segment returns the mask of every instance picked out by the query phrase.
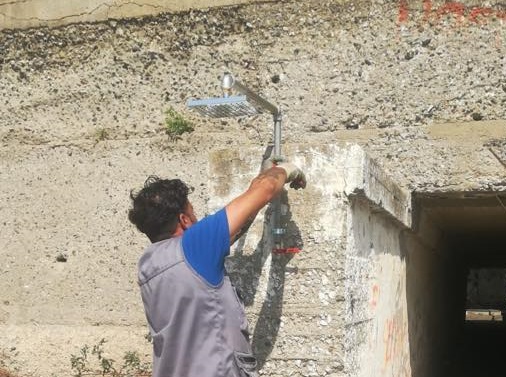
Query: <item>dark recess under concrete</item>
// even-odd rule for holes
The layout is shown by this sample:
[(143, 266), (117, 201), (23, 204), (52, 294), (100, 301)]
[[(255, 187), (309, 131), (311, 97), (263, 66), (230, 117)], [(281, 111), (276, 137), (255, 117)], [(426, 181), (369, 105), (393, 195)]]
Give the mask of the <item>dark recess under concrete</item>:
[[(438, 376), (453, 377), (502, 377), (506, 375), (506, 322), (476, 321), (465, 321), (468, 273), (470, 269), (483, 268), (497, 269), (506, 267), (506, 192), (466, 193), (418, 193), (413, 195), (414, 220), (417, 242), (433, 245), (425, 248), (426, 252), (413, 255), (411, 249), (407, 246), (407, 290), (412, 377)], [(506, 312), (506, 286), (496, 294), (504, 296), (503, 307), (495, 308)], [(427, 232), (418, 232), (422, 229), (431, 228), (431, 240), (426, 240)], [(420, 330), (421, 322), (425, 330)]]

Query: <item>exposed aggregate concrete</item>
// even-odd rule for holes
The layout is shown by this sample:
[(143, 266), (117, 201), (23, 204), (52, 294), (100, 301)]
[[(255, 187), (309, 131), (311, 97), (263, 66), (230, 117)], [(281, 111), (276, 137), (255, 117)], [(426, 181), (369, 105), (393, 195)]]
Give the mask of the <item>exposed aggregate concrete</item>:
[[(413, 2), (410, 21), (399, 25), (397, 4), (385, 2), (340, 3), (327, 0), (323, 2), (282, 2), (162, 15), (158, 17), (18, 31), (4, 31), (0, 34), (1, 70), (0, 91), (4, 103), (0, 109), (2, 139), (34, 144), (93, 140), (98, 129), (105, 129), (110, 139), (128, 139), (159, 134), (163, 123), (162, 111), (171, 104), (198, 124), (197, 131), (188, 141), (190, 149), (199, 142), (197, 135), (204, 133), (225, 143), (242, 143), (244, 137), (255, 143), (267, 143), (272, 135), (269, 119), (212, 121), (188, 114), (183, 105), (187, 99), (220, 95), (219, 78), (224, 70), (230, 70), (244, 83), (279, 105), (284, 112), (284, 142), (297, 142), (318, 139), (318, 134), (342, 130), (369, 129), (400, 129), (369, 141), (368, 148), (381, 160), (386, 159), (381, 153), (387, 144), (390, 157), (398, 148), (404, 162), (421, 153), (425, 147), (410, 143), (410, 151), (403, 151), (405, 140), (415, 140), (424, 134), (416, 127), (451, 121), (496, 120), (505, 118), (506, 91), (505, 28), (501, 19), (488, 19), (481, 24), (460, 23), (452, 16), (424, 21), (419, 4)], [(436, 172), (432, 170), (425, 175), (406, 173), (410, 178), (402, 183), (413, 187), (426, 184)], [(199, 149), (215, 143), (199, 143)], [(416, 168), (423, 174), (425, 165)]]
[[(480, 23), (459, 22), (452, 15), (424, 20), (420, 2), (410, 2), (410, 19), (404, 23), (398, 22), (398, 3), (378, 0), (366, 2), (310, 1), (282, 1), (92, 24), (78, 24), (53, 29), (5, 30), (0, 32), (0, 183), (9, 189), (2, 193), (2, 249), (7, 251), (2, 269), (6, 294), (0, 313), (1, 323), (11, 323), (15, 315), (21, 324), (33, 324), (34, 317), (54, 327), (82, 311), (84, 324), (108, 326), (135, 318), (135, 327), (144, 325), (140, 303), (123, 297), (134, 297), (135, 277), (131, 272), (143, 243), (125, 221), (128, 190), (148, 174), (181, 172), (195, 189), (196, 208), (204, 208), (209, 196), (206, 181), (207, 153), (217, 148), (244, 149), (270, 144), (273, 125), (268, 115), (236, 120), (203, 119), (185, 108), (186, 99), (220, 96), (219, 77), (229, 69), (240, 81), (283, 108), (283, 141), (287, 144), (314, 144), (351, 142), (361, 144), (402, 188), (421, 191), (506, 190), (506, 123), (506, 30), (502, 18), (489, 18)], [(343, 321), (342, 252), (321, 241), (309, 215), (303, 230), (309, 245), (326, 252), (305, 272), (303, 254), (291, 267), (298, 285), (284, 289), (284, 316), (295, 325), (314, 324), (319, 341), (311, 351), (301, 348), (297, 361), (284, 359), (283, 350), (297, 348), (306, 333), (278, 337), (275, 351), (269, 331), (283, 334), (283, 323), (256, 333), (265, 344), (259, 353), (271, 357), (262, 361), (272, 377), (278, 369), (286, 375), (344, 375), (344, 344), (335, 344), (324, 334), (331, 328), (339, 339)], [(172, 106), (195, 124), (195, 131), (171, 142), (164, 133), (164, 110)], [(325, 315), (309, 311), (302, 316), (289, 310), (298, 297), (307, 297), (308, 306), (331, 304)], [(86, 312), (85, 303), (100, 296), (108, 300), (97, 312)], [(42, 301), (38, 308), (13, 309), (6, 303), (20, 301)], [(237, 275), (259, 261), (240, 259), (232, 269)], [(326, 370), (314, 362), (315, 356), (322, 357), (331, 349), (333, 358)], [(97, 250), (130, 250), (126, 254), (97, 256)], [(336, 269), (331, 277), (315, 275), (314, 270)], [(104, 265), (110, 266), (108, 276), (93, 274)], [(9, 339), (14, 344), (23, 340), (13, 329)], [(115, 295), (107, 296), (108, 286), (114, 286)], [(340, 287), (335, 290), (318, 289), (324, 285)], [(25, 240), (35, 238), (39, 242), (30, 246)], [(260, 282), (249, 282), (253, 291)], [(21, 259), (18, 250), (27, 251)], [(56, 295), (57, 303), (47, 299)], [(37, 369), (28, 364), (28, 372)], [(16, 271), (30, 271), (20, 276)]]

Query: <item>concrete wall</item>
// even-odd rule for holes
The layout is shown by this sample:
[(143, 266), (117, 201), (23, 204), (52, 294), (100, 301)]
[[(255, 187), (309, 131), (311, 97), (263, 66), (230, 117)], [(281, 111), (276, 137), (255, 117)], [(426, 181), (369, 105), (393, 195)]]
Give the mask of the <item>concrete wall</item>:
[(406, 257), (407, 262), (406, 271), (406, 287), (408, 311), (409, 343), (412, 351), (410, 356), (413, 376), (431, 375), (436, 376), (442, 375), (442, 364), (447, 356), (447, 351), (452, 343), (450, 327), (457, 320), (446, 312), (449, 303), (453, 296), (449, 276), (452, 272), (448, 258), (440, 249), (434, 249), (413, 236), (403, 236), (403, 248), (409, 253)]
[[(268, 208), (260, 214), (248, 233), (234, 245), (227, 263), (231, 277), (244, 297), (251, 329), (253, 346), (259, 359), (259, 367), (266, 375), (326, 376), (366, 376), (370, 371), (379, 376), (393, 376), (409, 367), (409, 349), (406, 338), (405, 267), (398, 249), (398, 228), (405, 216), (409, 211), (409, 195), (400, 200), (385, 192), (385, 187), (395, 188), (358, 145), (284, 145), (285, 156), (304, 168), (311, 184), (303, 191), (288, 190), (282, 200), (282, 222), (287, 230), (283, 245), (302, 249), (298, 255), (272, 255), (272, 209)], [(147, 149), (140, 145), (138, 150), (151, 162), (145, 166), (128, 164), (130, 152), (110, 154), (107, 147), (95, 161), (93, 181), (112, 172), (123, 179), (103, 179), (101, 185), (82, 186), (80, 182), (91, 179), (73, 159), (85, 158), (81, 151), (72, 151), (72, 157), (56, 167), (43, 162), (37, 169), (39, 173), (29, 178), (11, 174), (4, 176), (2, 183), (6, 193), (17, 191), (17, 196), (41, 203), (27, 207), (7, 195), (4, 199), (18, 206), (16, 219), (4, 225), (4, 232), (18, 236), (2, 238), (5, 264), (3, 271), (4, 282), (19, 280), (18, 288), (6, 291), (2, 308), (3, 348), (16, 343), (17, 359), (22, 363), (51, 337), (68, 325), (75, 329), (45, 347), (45, 352), (54, 356), (54, 362), (32, 360), (28, 365), (36, 365), (42, 376), (51, 373), (69, 374), (68, 365), (59, 362), (80, 344), (92, 344), (100, 335), (123, 345), (114, 345), (113, 355), (135, 348), (149, 359), (149, 344), (138, 341), (134, 347), (130, 339), (141, 339), (146, 330), (135, 280), (135, 263), (144, 242), (125, 221), (127, 191), (151, 171), (167, 172), (185, 167), (162, 151)], [(258, 171), (265, 151), (259, 148), (217, 150), (202, 159), (208, 160), (208, 192), (191, 199), (197, 209), (207, 208), (200, 216), (218, 209), (244, 190)], [(19, 173), (33, 166), (29, 155), (16, 160), (14, 165), (4, 164), (4, 172), (16, 168)], [(379, 358), (358, 364), (371, 350), (393, 362), (395, 367), (384, 369)], [(349, 199), (356, 195), (379, 208), (383, 214), (370, 216), (369, 207), (354, 201), (351, 210)], [(121, 241), (110, 234), (110, 222), (121, 224), (119, 230), (124, 236)], [(62, 223), (51, 215), (61, 207), (65, 207), (67, 221)], [(39, 330), (28, 345), (19, 340), (28, 335), (34, 323)], [(402, 330), (402, 336), (397, 334), (385, 346), (382, 333)], [(58, 356), (62, 340), (73, 345), (66, 354)], [(363, 340), (371, 334), (368, 325), (374, 322), (376, 338)], [(402, 366), (391, 352), (402, 352)], [(82, 199), (79, 192), (85, 188), (92, 195)], [(111, 192), (120, 192), (116, 200), (106, 200)], [(43, 266), (44, 274), (36, 274), (33, 265)], [(87, 228), (85, 233), (75, 231), (77, 223)], [(188, 182), (198, 183), (203, 171)], [(35, 272), (21, 276), (16, 273), (21, 270)], [(46, 185), (52, 187), (50, 191), (37, 189)], [(371, 253), (371, 241), (379, 251)], [(39, 219), (33, 224), (28, 224), (31, 217)], [(59, 187), (65, 187), (65, 194), (60, 194)], [(57, 262), (59, 257), (65, 257), (66, 262)], [(128, 172), (120, 167), (129, 165)], [(361, 343), (369, 347), (362, 351)]]
[(467, 281), (467, 308), (501, 309), (505, 307), (506, 285), (506, 270), (499, 268), (485, 268), (477, 269), (474, 268), (470, 269)]
[(350, 213), (352, 220), (349, 229), (347, 283), (348, 312), (349, 318), (347, 322), (347, 344), (350, 363), (353, 369), (351, 375), (363, 377), (370, 376), (411, 376), (410, 351), (408, 332), (408, 312), (406, 288), (406, 264), (405, 255), (399, 244), (402, 227), (383, 212), (373, 208), (366, 198), (358, 198), (353, 201)]
[(254, 2), (256, 0), (221, 0), (217, 1), (195, 0), (140, 0), (134, 2), (126, 0), (98, 0), (84, 1), (74, 0), (70, 1), (40, 0), (20, 0), (16, 1), (6, 0), (0, 0), (0, 29), (12, 29), (47, 26), (51, 27), (74, 23), (103, 21), (109, 19), (118, 19), (154, 15), (164, 12), (176, 12), (189, 10)]
[[(411, 376), (415, 377), (452, 375), (456, 370), (455, 359), (463, 341), (466, 286), (466, 262), (447, 234), (442, 232), (422, 208), (411, 208), (408, 197), (403, 198), (401, 190), (393, 195), (396, 191), (384, 174), (380, 179), (368, 179), (372, 184), (370, 191), (349, 196), (348, 229), (346, 260), (346, 349), (348, 373), (353, 376)], [(381, 206), (374, 199), (375, 187), (382, 188)], [(388, 208), (404, 208), (395, 214)], [(413, 217), (402, 217), (401, 213), (414, 213)], [(389, 206), (388, 196), (397, 205)]]
[[(288, 232), (283, 238), (284, 247), (297, 247), (302, 250), (299, 254), (277, 255), (270, 253), (273, 247), (271, 207), (261, 214), (250, 231), (233, 249), (228, 266), (232, 278), (242, 293), (248, 312), (252, 334), (253, 347), (259, 358), (259, 366), (266, 375), (346, 375), (343, 348), (343, 327), (345, 294), (341, 282), (343, 278), (345, 237), (343, 219), (346, 215), (346, 207), (343, 202), (344, 178), (353, 153), (349, 147), (328, 145), (311, 147), (285, 146), (285, 152), (294, 162), (307, 167), (307, 178), (314, 182), (305, 191), (288, 190), (282, 200), (283, 212), (282, 221)], [(259, 149), (218, 151), (211, 156), (210, 209), (216, 209), (240, 193), (257, 173), (265, 150)]]
[[(468, 19), (477, 5), (470, 1), (459, 3), (464, 15), (446, 12), (442, 3), (416, 2), (392, 2), (283, 1), (94, 24), (77, 24), (51, 29), (0, 31), (0, 254), (4, 263), (0, 266), (0, 351), (2, 362), (22, 375), (71, 376), (69, 358), (85, 344), (92, 345), (106, 337), (106, 353), (120, 361), (124, 351), (138, 350), (144, 360), (150, 360), (150, 344), (143, 339), (147, 330), (136, 283), (136, 261), (148, 241), (126, 222), (130, 189), (140, 187), (148, 174), (181, 178), (196, 188), (191, 198), (201, 217), (247, 187), (248, 180), (258, 171), (262, 154), (272, 139), (272, 121), (267, 115), (237, 120), (218, 120), (199, 117), (185, 108), (186, 99), (220, 95), (219, 76), (226, 70), (283, 108), (283, 147), (288, 157), (305, 168), (310, 183), (306, 191), (290, 192), (283, 198), (289, 241), (304, 250), (291, 258), (270, 255), (270, 211), (263, 212), (247, 236), (234, 247), (229, 263), (232, 277), (242, 287), (263, 373), (272, 376), (357, 376), (430, 375), (433, 344), (441, 340), (435, 332), (444, 328), (445, 313), (436, 311), (443, 298), (441, 287), (454, 285), (441, 277), (449, 263), (431, 249), (447, 250), (406, 236), (406, 229), (413, 227), (410, 191), (506, 190), (504, 165), (506, 138), (504, 95), (504, 30), (498, 4), (491, 4), (475, 21)], [(165, 134), (164, 111), (171, 105), (194, 125), (194, 131), (172, 140)], [(422, 238), (438, 240), (430, 228)]]
[[(287, 233), (284, 245), (302, 247), (302, 252), (294, 256), (274, 256), (269, 251), (273, 248), (271, 214), (268, 210), (260, 217), (250, 233), (239, 243), (230, 259), (229, 271), (246, 298), (249, 316), (254, 325), (253, 344), (263, 372), (273, 376), (278, 374), (348, 376), (410, 376), (410, 349), (408, 333), (408, 303), (406, 291), (406, 251), (401, 244), (403, 232), (411, 221), (409, 195), (394, 184), (359, 146), (343, 145), (287, 146), (285, 153), (292, 161), (305, 168), (308, 180), (313, 183), (304, 191), (296, 192), (289, 190), (285, 198)], [(240, 187), (244, 187), (255, 175), (261, 163), (263, 150), (228, 151), (217, 151), (210, 159), (213, 180), (208, 184), (212, 188), (210, 206), (215, 209), (240, 193)]]

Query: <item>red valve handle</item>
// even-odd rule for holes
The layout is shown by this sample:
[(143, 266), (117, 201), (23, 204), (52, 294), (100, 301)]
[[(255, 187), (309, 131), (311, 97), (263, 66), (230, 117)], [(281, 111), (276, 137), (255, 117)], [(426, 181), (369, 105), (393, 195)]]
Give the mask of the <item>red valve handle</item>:
[(290, 248), (274, 248), (272, 251), (273, 253), (278, 254), (293, 254), (301, 252), (301, 249), (294, 247)]

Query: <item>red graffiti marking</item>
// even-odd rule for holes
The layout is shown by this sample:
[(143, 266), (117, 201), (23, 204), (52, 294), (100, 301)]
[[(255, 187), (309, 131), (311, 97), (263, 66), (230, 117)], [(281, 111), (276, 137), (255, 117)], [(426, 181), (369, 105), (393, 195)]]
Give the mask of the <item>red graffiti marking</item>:
[(439, 8), (436, 12), (437, 17), (438, 19), (445, 15), (450, 14), (454, 14), (458, 20), (458, 21), (462, 21), (464, 18), (464, 13), (466, 9), (466, 8), (463, 4), (455, 2), (448, 2), (450, 3), (446, 3)]
[(424, 0), (423, 3), (423, 9), (424, 17), (424, 21), (429, 21), (432, 10), (432, 1), (430, 0)]
[[(488, 17), (494, 14), (494, 12), (491, 8), (474, 7), (469, 14), (469, 20), (472, 22), (479, 23), (481, 18), (482, 19), (483, 18), (478, 16)], [(481, 21), (481, 22), (485, 22), (483, 21)]]
[(375, 309), (377, 306), (379, 298), (380, 293), (380, 289), (378, 285), (375, 284), (372, 288), (372, 291), (370, 305), (371, 309)]
[[(506, 11), (498, 10), (488, 7), (474, 7), (470, 9), (463, 4), (455, 1), (445, 3), (439, 7), (434, 9), (432, 0), (423, 0), (422, 6), (423, 14), (423, 21), (428, 22), (433, 20), (438, 21), (442, 18), (449, 15), (453, 15), (459, 23), (467, 19), (471, 22), (476, 23), (484, 23), (489, 19), (494, 17), (502, 20), (506, 20)], [(410, 17), (407, 0), (399, 0), (399, 4), (398, 23), (404, 23), (408, 21)]]
[(403, 347), (406, 343), (406, 338), (407, 336), (405, 319), (403, 315), (398, 313), (386, 321), (383, 335), (384, 347), (385, 345), (383, 371), (385, 371), (390, 364), (395, 363), (400, 364), (402, 369), (403, 360), (405, 359), (406, 349)]
[(394, 355), (395, 351), (397, 347), (396, 326), (393, 320), (389, 319), (386, 323), (384, 334), (385, 351), (384, 358), (384, 365), (388, 364), (392, 359)]
[(409, 14), (407, 6), (407, 0), (400, 0), (399, 12), (398, 21), (399, 23), (403, 23), (407, 21), (409, 16)]

